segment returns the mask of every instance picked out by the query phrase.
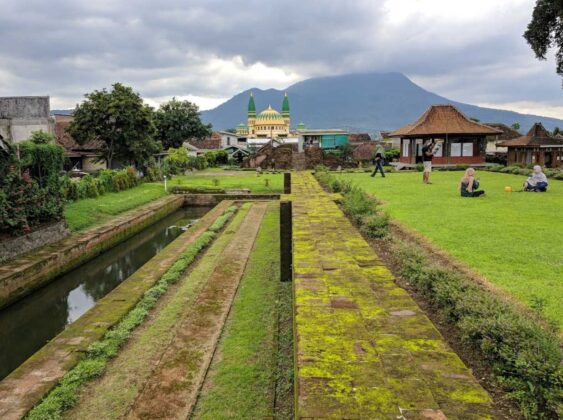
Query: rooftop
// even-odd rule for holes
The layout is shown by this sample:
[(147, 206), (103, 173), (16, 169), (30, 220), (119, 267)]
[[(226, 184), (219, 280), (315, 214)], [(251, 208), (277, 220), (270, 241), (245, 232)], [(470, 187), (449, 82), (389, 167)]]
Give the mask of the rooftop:
[(526, 135), (510, 140), (502, 141), (497, 143), (497, 146), (506, 147), (531, 147), (552, 146), (563, 147), (563, 139), (553, 136), (545, 129), (541, 123), (535, 123)]
[(422, 115), (418, 120), (399, 129), (390, 133), (389, 137), (417, 137), (421, 136), (462, 134), (469, 135), (491, 135), (502, 134), (502, 131), (496, 129), (476, 122), (469, 119), (454, 106), (449, 104), (445, 105), (431, 105)]

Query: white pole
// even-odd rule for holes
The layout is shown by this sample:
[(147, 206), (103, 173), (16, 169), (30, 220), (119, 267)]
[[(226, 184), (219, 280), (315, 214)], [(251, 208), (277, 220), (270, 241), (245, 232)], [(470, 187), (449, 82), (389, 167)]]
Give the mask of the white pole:
[(167, 190), (167, 178), (168, 177), (164, 176), (164, 188), (166, 192)]

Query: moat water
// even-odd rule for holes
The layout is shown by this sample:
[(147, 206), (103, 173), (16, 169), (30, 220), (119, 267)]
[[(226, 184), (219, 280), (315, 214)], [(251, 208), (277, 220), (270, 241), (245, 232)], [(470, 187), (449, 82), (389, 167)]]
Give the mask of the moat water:
[(164, 218), (128, 239), (103, 253), (86, 263), (58, 277), (47, 285), (0, 311), (0, 380), (5, 377), (67, 326), (79, 318), (99, 300), (120, 284), (183, 232), (189, 225), (209, 211), (210, 207), (193, 207), (181, 209)]

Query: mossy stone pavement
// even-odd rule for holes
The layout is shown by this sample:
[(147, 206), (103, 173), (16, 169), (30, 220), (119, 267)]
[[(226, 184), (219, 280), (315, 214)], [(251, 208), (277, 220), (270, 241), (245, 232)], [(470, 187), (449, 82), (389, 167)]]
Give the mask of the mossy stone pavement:
[(393, 276), (334, 201), (334, 196), (324, 192), (314, 177), (305, 171), (292, 174), (293, 225), (296, 357), (296, 418), (437, 419), (491, 419), (491, 399), (457, 355), (451, 350), (432, 323), (407, 293), (395, 284)]

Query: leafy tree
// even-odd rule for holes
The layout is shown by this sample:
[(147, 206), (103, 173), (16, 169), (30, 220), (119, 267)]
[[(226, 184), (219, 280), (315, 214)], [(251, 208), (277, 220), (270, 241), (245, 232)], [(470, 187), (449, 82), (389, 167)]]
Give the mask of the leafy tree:
[(165, 149), (181, 147), (184, 141), (191, 138), (201, 139), (211, 135), (211, 124), (206, 125), (202, 123), (198, 106), (188, 101), (180, 101), (173, 97), (169, 102), (162, 104), (159, 109), (155, 112), (155, 122), (157, 130), (157, 139), (162, 142)]
[(548, 49), (552, 47), (556, 47), (556, 72), (563, 77), (563, 1), (559, 0), (537, 0), (531, 20), (524, 35), (524, 37), (534, 52), (537, 58), (541, 60), (545, 60)]
[(188, 164), (190, 160), (187, 149), (182, 146), (178, 148), (168, 148), (168, 156), (166, 159), (170, 168), (170, 172), (174, 174), (178, 174), (183, 172), (184, 170), (188, 168)]
[(559, 134), (561, 133), (561, 129), (560, 128), (556, 126), (554, 129), (552, 134), (554, 135), (554, 136)]
[(514, 122), (511, 126), (511, 128), (517, 131), (520, 130), (521, 127), (519, 123), (517, 121), (515, 124)]
[(34, 131), (29, 139), (29, 140), (35, 144), (50, 144), (54, 143), (55, 139), (53, 135), (50, 133), (42, 131), (44, 130), (40, 130), (38, 131)]
[(117, 159), (124, 163), (134, 164), (135, 162), (143, 164), (154, 154), (161, 150), (161, 144), (154, 140), (155, 130), (152, 108), (144, 104), (139, 94), (134, 92), (132, 88), (116, 83), (109, 92), (105, 89), (100, 91), (96, 90), (91, 93), (85, 95), (86, 100), (77, 106), (74, 112), (74, 119), (69, 128), (69, 132), (79, 144), (83, 144), (90, 140), (99, 139), (105, 144), (102, 155), (110, 168), (114, 159)]

